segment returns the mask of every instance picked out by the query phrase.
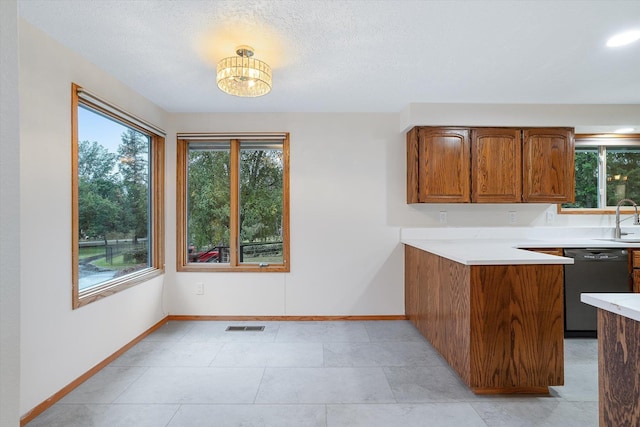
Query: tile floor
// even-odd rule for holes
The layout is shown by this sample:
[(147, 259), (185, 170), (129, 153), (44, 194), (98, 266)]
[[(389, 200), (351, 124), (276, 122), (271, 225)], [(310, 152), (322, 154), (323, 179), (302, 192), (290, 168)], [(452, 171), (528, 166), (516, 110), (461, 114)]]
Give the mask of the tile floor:
[[(408, 321), (251, 322), (185, 321), (168, 323), (136, 345), (31, 422), (28, 427), (147, 426), (216, 426), (321, 426), (325, 427), (460, 426), (540, 426), (585, 427), (598, 425), (597, 382), (597, 341), (588, 339), (565, 339), (565, 386), (552, 388), (551, 396), (477, 396), (470, 392), (438, 354)], [(265, 325), (263, 332), (225, 332), (228, 325)]]

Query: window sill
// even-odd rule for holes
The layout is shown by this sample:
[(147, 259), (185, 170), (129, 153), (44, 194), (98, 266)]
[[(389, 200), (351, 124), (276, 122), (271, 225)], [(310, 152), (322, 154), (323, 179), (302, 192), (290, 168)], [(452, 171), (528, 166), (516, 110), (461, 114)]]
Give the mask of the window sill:
[(231, 266), (228, 264), (218, 264), (218, 265), (207, 263), (198, 264), (194, 263), (183, 265), (179, 265), (177, 269), (178, 272), (241, 272), (264, 273), (277, 273), (290, 272), (288, 265), (282, 264), (274, 264), (264, 267), (254, 264), (238, 266)]
[(102, 285), (93, 287), (86, 290), (80, 291), (78, 299), (73, 301), (73, 308), (76, 309), (103, 298), (114, 294), (164, 274), (164, 269), (147, 268), (145, 269), (107, 282)]
[[(616, 207), (600, 208), (563, 208), (558, 205), (558, 209), (557, 213), (560, 214), (591, 215), (612, 215), (616, 213)], [(629, 210), (629, 206), (625, 206), (624, 209), (619, 210), (621, 214), (633, 214), (635, 210), (631, 207)]]

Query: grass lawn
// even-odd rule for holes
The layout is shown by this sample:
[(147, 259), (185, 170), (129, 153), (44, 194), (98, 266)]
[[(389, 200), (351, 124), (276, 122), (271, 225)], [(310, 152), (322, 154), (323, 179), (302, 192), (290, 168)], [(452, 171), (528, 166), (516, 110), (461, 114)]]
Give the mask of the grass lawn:
[(101, 258), (93, 262), (96, 267), (120, 270), (138, 265), (140, 264), (136, 262), (124, 263), (123, 256), (122, 254), (113, 257), (113, 261), (111, 264), (106, 261), (106, 256), (105, 258)]
[(258, 263), (262, 262), (278, 264), (281, 263), (283, 259), (281, 254), (277, 256), (261, 256), (251, 257), (245, 256), (243, 262), (248, 263)]
[(82, 259), (92, 257), (98, 255), (104, 255), (105, 251), (104, 245), (100, 247), (80, 247), (79, 250), (79, 259)]

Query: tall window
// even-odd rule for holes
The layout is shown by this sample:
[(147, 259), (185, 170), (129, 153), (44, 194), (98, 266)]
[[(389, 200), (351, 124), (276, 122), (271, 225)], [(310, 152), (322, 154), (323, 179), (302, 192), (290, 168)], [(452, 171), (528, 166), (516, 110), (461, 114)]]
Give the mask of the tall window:
[(575, 167), (576, 187), (575, 203), (562, 204), (562, 212), (571, 213), (595, 213), (613, 210), (619, 201), (626, 198), (640, 203), (640, 135), (613, 136), (609, 135), (576, 135)]
[(288, 134), (208, 135), (178, 135), (178, 271), (289, 271), (289, 267)]
[(85, 91), (74, 84), (72, 89), (73, 157), (73, 203), (72, 207), (73, 229), (73, 307), (75, 308), (133, 285), (161, 273), (163, 269), (162, 250), (162, 211), (164, 139), (145, 123)]

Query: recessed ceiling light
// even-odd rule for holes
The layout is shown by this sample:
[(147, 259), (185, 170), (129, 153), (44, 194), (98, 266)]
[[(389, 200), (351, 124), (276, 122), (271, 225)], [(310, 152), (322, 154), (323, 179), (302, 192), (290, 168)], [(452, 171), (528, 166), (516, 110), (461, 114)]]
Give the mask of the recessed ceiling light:
[(640, 39), (640, 30), (633, 30), (617, 34), (612, 37), (608, 39), (607, 44), (608, 47), (617, 47), (626, 45), (636, 41)]
[(635, 131), (635, 128), (630, 127), (617, 129), (613, 132), (615, 133), (631, 133)]

